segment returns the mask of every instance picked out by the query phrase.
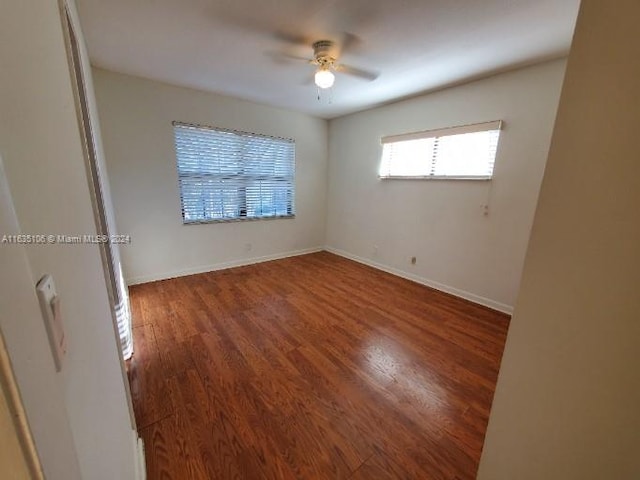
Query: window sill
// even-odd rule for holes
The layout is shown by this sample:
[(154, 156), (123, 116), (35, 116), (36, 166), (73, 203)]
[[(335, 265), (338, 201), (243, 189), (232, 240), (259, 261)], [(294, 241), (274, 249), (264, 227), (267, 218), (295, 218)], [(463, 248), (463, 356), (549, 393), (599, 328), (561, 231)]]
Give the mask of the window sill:
[(381, 180), (435, 180), (476, 181), (489, 181), (493, 178), (489, 176), (441, 176), (427, 175), (429, 176), (379, 176), (378, 178)]
[(294, 219), (296, 215), (292, 215), (267, 216), (261, 217), (250, 217), (232, 218), (214, 219), (192, 220), (183, 220), (183, 225), (192, 225), (209, 224), (224, 223), (247, 222), (265, 220), (293, 219)]

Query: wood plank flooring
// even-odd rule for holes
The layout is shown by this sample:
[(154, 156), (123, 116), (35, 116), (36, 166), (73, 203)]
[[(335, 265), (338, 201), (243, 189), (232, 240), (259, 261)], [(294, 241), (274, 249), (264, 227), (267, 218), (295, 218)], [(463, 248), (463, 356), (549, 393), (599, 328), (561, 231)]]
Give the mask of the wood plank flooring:
[(508, 316), (325, 252), (260, 264), (134, 286), (130, 288), (134, 327), (135, 354), (128, 367), (137, 424), (145, 443), (149, 480), (166, 479), (410, 479), (459, 480), (475, 478), (508, 326)]

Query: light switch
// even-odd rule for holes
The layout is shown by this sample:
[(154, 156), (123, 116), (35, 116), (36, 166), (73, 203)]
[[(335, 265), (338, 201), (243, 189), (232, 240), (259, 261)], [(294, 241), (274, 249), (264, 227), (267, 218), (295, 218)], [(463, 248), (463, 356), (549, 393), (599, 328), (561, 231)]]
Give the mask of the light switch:
[(46, 273), (39, 281), (36, 286), (36, 290), (40, 305), (54, 360), (56, 371), (60, 371), (62, 367), (62, 361), (66, 352), (66, 342), (61, 314), (60, 299), (56, 291), (52, 276)]

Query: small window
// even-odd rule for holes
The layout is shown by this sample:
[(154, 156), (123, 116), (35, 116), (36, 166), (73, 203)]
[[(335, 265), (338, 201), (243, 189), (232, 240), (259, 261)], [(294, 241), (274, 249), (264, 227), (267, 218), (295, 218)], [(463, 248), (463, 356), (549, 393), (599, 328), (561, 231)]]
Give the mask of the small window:
[(383, 137), (381, 141), (383, 148), (381, 165), (379, 174), (381, 178), (456, 179), (488, 180), (492, 178), (496, 153), (502, 121), (495, 121), (478, 124), (428, 131)]
[(181, 198), (183, 223), (192, 223), (269, 218), (294, 217), (295, 155), (295, 140), (274, 137), (258, 134), (173, 122), (178, 174)]

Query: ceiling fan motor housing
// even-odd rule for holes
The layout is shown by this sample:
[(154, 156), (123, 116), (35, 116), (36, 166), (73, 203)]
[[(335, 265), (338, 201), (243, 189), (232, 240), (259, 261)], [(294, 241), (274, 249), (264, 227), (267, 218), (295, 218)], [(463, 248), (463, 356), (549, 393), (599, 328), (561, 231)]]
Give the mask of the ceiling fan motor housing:
[(334, 51), (335, 43), (329, 40), (321, 40), (316, 42), (312, 45), (314, 52), (314, 56), (318, 64), (322, 66), (327, 66), (332, 65), (335, 61)]

